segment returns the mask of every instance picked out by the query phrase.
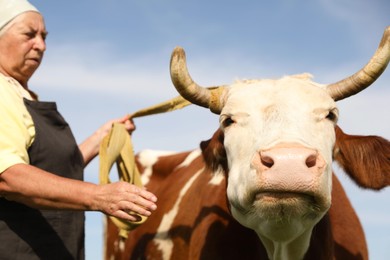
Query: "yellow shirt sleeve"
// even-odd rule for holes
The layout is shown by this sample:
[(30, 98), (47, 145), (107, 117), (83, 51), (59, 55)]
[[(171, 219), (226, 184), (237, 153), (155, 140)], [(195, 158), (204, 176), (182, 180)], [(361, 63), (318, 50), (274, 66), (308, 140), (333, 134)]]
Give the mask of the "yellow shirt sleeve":
[(4, 75), (0, 74), (0, 174), (5, 170), (11, 166), (20, 163), (28, 164), (29, 162), (28, 149), (34, 140), (35, 134), (35, 128), (32, 119), (25, 106), (23, 101), (23, 97), (30, 99), (32, 99), (28, 92), (13, 79), (5, 77)]

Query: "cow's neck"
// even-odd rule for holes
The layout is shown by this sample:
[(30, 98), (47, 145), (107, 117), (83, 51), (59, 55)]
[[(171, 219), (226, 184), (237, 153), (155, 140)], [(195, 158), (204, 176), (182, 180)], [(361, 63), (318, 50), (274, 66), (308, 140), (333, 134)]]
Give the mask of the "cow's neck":
[(311, 229), (305, 231), (305, 232), (291, 241), (275, 241), (271, 240), (266, 237), (259, 235), (260, 238), (267, 251), (269, 259), (274, 260), (290, 260), (303, 259), (309, 247), (310, 243), (311, 235), (312, 231)]

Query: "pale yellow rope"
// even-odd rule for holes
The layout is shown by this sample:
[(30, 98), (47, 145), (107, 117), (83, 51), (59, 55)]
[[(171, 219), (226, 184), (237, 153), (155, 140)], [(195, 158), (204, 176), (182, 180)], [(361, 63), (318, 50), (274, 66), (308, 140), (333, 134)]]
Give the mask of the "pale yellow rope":
[[(123, 124), (114, 123), (110, 132), (103, 140), (101, 144), (99, 153), (100, 159), (100, 184), (107, 184), (111, 182), (109, 176), (110, 171), (114, 163), (116, 163), (120, 180), (131, 183), (142, 188), (143, 186), (141, 182), (140, 175), (136, 166), (130, 135), (128, 133)], [(128, 213), (134, 215), (140, 220), (133, 222), (125, 221), (112, 216), (110, 218), (120, 231), (120, 236), (127, 238), (127, 234), (128, 232), (146, 221), (146, 217), (137, 214), (133, 212)]]
[[(114, 123), (110, 132), (102, 141), (99, 152), (100, 162), (99, 168), (100, 184), (107, 184), (111, 182), (109, 177), (110, 171), (114, 163), (116, 163), (119, 177), (120, 180), (125, 181), (138, 186), (143, 187), (138, 169), (135, 163), (135, 158), (132, 144), (130, 136), (122, 123)], [(132, 118), (167, 112), (182, 108), (192, 104), (180, 96), (177, 97), (149, 108), (140, 110), (130, 115), (129, 118)], [(138, 217), (139, 221), (132, 222), (123, 220), (112, 216), (109, 216), (112, 221), (119, 229), (119, 235), (125, 239), (127, 238), (129, 232), (146, 221), (147, 217), (139, 215), (133, 212), (128, 212)]]
[(180, 96), (178, 96), (174, 98), (162, 103), (149, 107), (145, 109), (138, 110), (138, 111), (134, 113), (129, 115), (129, 118), (133, 118), (145, 116), (155, 114), (163, 113), (172, 111), (183, 108), (191, 104), (191, 103)]

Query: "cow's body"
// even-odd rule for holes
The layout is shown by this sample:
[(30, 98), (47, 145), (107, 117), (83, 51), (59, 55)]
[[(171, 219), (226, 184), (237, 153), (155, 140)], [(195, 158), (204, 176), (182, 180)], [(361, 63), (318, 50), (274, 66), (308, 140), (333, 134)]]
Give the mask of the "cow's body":
[(289, 76), (276, 80), (270, 79), (238, 81), (228, 86), (209, 89), (201, 87), (194, 82), (187, 71), (184, 50), (176, 48), (171, 58), (171, 75), (173, 84), (182, 96), (195, 104), (209, 108), (212, 112), (220, 114), (220, 127), (211, 140), (201, 144), (201, 151), (172, 155), (155, 159), (142, 153), (139, 159), (145, 185), (159, 197), (159, 208), (144, 225), (131, 232), (127, 241), (121, 241), (112, 223), (108, 222), (107, 245), (107, 258), (124, 259), (261, 259), (285, 260), (306, 259), (367, 259), (368, 255), (363, 231), (357, 217), (332, 169), (332, 161), (337, 161), (349, 176), (363, 188), (380, 189), (390, 184), (390, 142), (380, 137), (372, 136), (352, 136), (344, 134), (337, 125), (338, 114), (337, 101), (357, 93), (371, 84), (384, 70), (390, 59), (390, 26), (386, 31), (377, 52), (365, 67), (350, 77), (333, 84), (325, 85), (313, 82), (309, 74)]
[[(155, 156), (149, 152), (140, 155), (149, 157), (140, 168), (144, 170), (148, 176), (153, 165), (153, 170), (147, 185), (149, 190), (153, 190), (159, 199), (159, 209), (148, 219), (147, 223), (130, 232), (127, 241), (119, 237), (117, 227), (108, 219), (107, 226), (106, 259), (267, 259), (267, 254), (255, 232), (239, 224), (230, 214), (226, 198), (226, 179), (222, 172), (214, 172), (207, 168), (198, 150), (191, 153), (183, 153), (165, 156), (155, 157), (156, 160), (149, 160)], [(332, 193), (333, 201), (329, 214), (314, 228), (312, 242), (306, 259), (329, 259), (328, 254), (334, 255), (338, 259), (368, 259), (366, 243), (361, 225), (344, 191), (337, 178), (333, 175), (333, 189)], [(185, 166), (179, 166), (187, 159)]]

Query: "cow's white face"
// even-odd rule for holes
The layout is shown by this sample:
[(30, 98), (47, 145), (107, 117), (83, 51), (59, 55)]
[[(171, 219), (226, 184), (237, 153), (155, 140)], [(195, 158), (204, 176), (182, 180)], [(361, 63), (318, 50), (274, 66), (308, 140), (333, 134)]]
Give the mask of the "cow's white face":
[(324, 86), (314, 83), (304, 75), (274, 80), (237, 82), (229, 88), (225, 105), (221, 113), (220, 122), (225, 138), (224, 142), (229, 166), (228, 188), (227, 192), (233, 216), (243, 225), (255, 230), (266, 245), (267, 240), (286, 242), (296, 239), (309, 239), (313, 227), (323, 216), (329, 208), (331, 203), (332, 155), (335, 138), (334, 128), (338, 113), (336, 104), (324, 89)]

